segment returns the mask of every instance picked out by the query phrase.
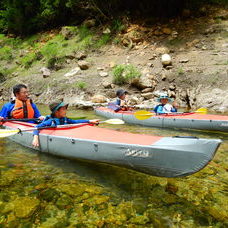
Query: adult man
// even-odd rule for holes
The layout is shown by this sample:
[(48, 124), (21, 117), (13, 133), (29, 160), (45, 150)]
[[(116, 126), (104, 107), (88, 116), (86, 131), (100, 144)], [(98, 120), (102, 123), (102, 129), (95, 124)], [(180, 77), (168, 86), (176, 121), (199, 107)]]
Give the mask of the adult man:
[(13, 93), (16, 99), (10, 102), (5, 104), (2, 108), (1, 112), (0, 113), (0, 120), (7, 119), (20, 119), (35, 118), (39, 118), (41, 121), (45, 117), (41, 116), (41, 115), (37, 107), (32, 101), (29, 97), (29, 93), (26, 85), (22, 84), (18, 84), (13, 87)]

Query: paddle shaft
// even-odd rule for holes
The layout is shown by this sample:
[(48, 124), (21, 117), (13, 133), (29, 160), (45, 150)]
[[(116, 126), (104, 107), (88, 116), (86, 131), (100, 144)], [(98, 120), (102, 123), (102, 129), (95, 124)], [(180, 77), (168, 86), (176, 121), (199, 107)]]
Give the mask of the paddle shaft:
[(21, 119), (6, 119), (0, 120), (0, 122), (6, 122), (19, 121), (26, 121), (24, 122), (29, 121), (37, 121), (41, 119), (38, 118), (25, 118)]
[(19, 132), (17, 133), (23, 132), (37, 130), (47, 129), (58, 128), (65, 128), (69, 127), (70, 128), (75, 126), (82, 127), (80, 126), (91, 125), (97, 125), (101, 123), (106, 123), (107, 121), (106, 119), (105, 121), (101, 121), (97, 124), (93, 123), (86, 123), (70, 124), (64, 125), (50, 126), (37, 128), (23, 129), (19, 129), (18, 127)]

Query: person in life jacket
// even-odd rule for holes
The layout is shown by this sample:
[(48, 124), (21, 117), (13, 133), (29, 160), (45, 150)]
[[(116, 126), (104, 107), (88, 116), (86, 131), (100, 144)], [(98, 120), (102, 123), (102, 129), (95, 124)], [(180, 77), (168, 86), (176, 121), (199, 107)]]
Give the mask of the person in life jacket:
[(174, 112), (178, 112), (177, 111), (178, 106), (177, 105), (174, 101), (172, 105), (168, 102), (170, 102), (173, 100), (166, 94), (161, 94), (159, 98), (156, 100), (161, 103), (156, 106), (155, 107), (153, 111), (157, 114), (165, 114)]
[[(10, 102), (5, 104), (2, 108), (0, 112), (0, 120), (7, 119), (23, 119), (38, 118), (41, 120), (45, 119), (44, 118), (40, 113), (37, 107), (32, 101), (29, 97), (29, 93), (26, 85), (22, 84), (18, 84), (13, 87), (13, 93), (15, 97), (15, 99)], [(28, 121), (31, 122), (33, 121)]]
[(116, 92), (116, 94), (117, 98), (115, 102), (112, 102), (108, 104), (108, 108), (109, 108), (115, 111), (116, 112), (121, 111), (119, 110), (124, 111), (132, 110), (132, 106), (131, 108), (128, 103), (130, 103), (126, 100), (126, 96), (128, 93), (127, 91), (122, 89), (118, 89)]
[(66, 104), (63, 102), (59, 100), (50, 104), (49, 106), (51, 113), (50, 115), (46, 116), (42, 123), (41, 123), (36, 126), (37, 130), (34, 130), (33, 134), (34, 136), (32, 144), (35, 147), (39, 147), (39, 130), (37, 129), (50, 126), (64, 125), (69, 124), (74, 124), (87, 123), (98, 124), (100, 120), (99, 119), (89, 120), (82, 119), (80, 120), (73, 120), (66, 117), (67, 107), (68, 109), (68, 104)]

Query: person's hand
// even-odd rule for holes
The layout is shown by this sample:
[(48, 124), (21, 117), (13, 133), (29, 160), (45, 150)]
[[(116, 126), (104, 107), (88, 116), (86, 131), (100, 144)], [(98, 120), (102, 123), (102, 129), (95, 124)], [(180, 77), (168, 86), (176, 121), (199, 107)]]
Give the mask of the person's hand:
[(179, 106), (175, 100), (172, 104), (173, 107), (175, 108), (179, 108)]
[(0, 116), (0, 121), (4, 120), (4, 117)]
[(34, 135), (33, 141), (32, 144), (34, 147), (39, 147), (39, 136), (38, 135)]
[(99, 119), (93, 119), (95, 120), (91, 120), (88, 122), (94, 124), (98, 125), (100, 121)]
[(40, 120), (43, 121), (45, 118), (45, 116), (41, 116), (37, 118)]

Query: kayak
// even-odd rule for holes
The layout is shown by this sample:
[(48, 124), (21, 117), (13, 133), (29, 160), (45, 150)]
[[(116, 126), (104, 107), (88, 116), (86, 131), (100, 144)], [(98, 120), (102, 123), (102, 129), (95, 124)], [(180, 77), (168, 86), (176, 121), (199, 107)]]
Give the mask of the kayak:
[[(77, 126), (58, 128), (44, 129), (40, 130), (40, 146), (37, 150), (46, 153), (68, 158), (73, 158), (94, 161), (109, 164), (134, 170), (155, 176), (164, 177), (180, 177), (190, 175), (204, 168), (213, 158), (218, 148), (222, 141), (218, 139), (202, 139), (194, 137), (164, 137), (123, 132), (87, 125), (80, 124)], [(10, 139), (26, 147), (33, 148), (31, 144), (33, 139), (33, 131), (26, 131), (9, 137)], [(3, 127), (9, 129), (32, 129), (36, 125), (28, 123), (16, 121), (3, 123)]]
[(228, 132), (228, 116), (217, 115), (205, 114), (193, 113), (195, 112), (187, 113), (168, 114), (162, 115), (155, 115), (147, 119), (140, 120), (135, 117), (134, 112), (128, 111), (120, 111), (116, 112), (108, 108), (102, 107), (98, 107), (100, 108), (95, 109), (96, 114), (108, 118), (118, 118), (123, 120), (127, 123), (133, 124), (137, 124), (150, 127), (168, 128), (191, 129), (218, 131)]

